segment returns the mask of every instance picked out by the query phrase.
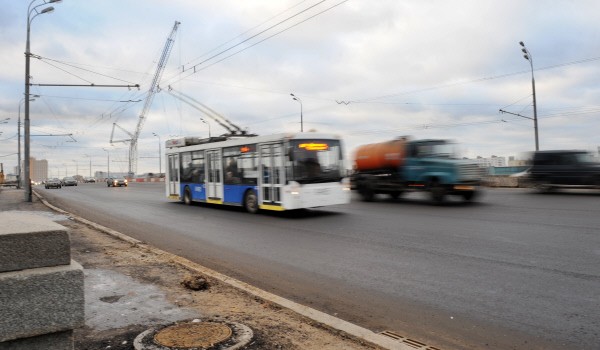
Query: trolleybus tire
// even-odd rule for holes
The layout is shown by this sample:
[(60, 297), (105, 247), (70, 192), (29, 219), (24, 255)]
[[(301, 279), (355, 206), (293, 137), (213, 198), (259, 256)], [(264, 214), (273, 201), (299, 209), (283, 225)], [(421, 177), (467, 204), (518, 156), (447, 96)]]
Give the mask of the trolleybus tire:
[(258, 199), (255, 191), (253, 190), (247, 190), (244, 196), (244, 206), (247, 212), (253, 214), (257, 213), (259, 208), (258, 205)]
[(192, 203), (192, 197), (190, 188), (187, 185), (184, 190), (184, 193), (183, 200), (186, 205), (191, 205)]

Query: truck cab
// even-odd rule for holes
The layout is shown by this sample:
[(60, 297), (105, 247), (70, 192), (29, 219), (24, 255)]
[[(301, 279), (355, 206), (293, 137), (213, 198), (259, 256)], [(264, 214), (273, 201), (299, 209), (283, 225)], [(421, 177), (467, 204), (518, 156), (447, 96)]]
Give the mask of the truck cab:
[(429, 192), (432, 200), (437, 203), (443, 202), (447, 195), (459, 196), (468, 202), (478, 194), (481, 177), (481, 171), (475, 162), (459, 158), (456, 144), (450, 141), (437, 139), (411, 140), (405, 137), (400, 139), (378, 144), (365, 145), (357, 150), (355, 172), (354, 177), (355, 187), (366, 201), (374, 200), (374, 194), (388, 194), (394, 199), (406, 191), (420, 191)]
[(447, 140), (437, 140), (430, 139), (410, 141), (407, 147), (408, 154), (402, 171), (402, 176), (407, 183), (408, 187), (424, 188), (430, 190), (433, 201), (442, 201), (445, 195), (460, 195), (466, 200), (472, 199), (478, 189), (481, 177), (479, 167), (473, 162), (459, 157), (456, 144)]

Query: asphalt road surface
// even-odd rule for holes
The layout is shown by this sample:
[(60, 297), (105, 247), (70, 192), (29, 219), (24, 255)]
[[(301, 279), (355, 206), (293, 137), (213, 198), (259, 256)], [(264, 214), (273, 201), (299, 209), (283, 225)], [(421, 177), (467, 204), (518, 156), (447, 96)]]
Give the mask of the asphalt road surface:
[(432, 206), (417, 193), (396, 201), (383, 198), (373, 203), (360, 202), (356, 196), (351, 204), (294, 213), (266, 213), (251, 215), (238, 208), (204, 205), (187, 206), (166, 200), (163, 184), (140, 183), (121, 188), (108, 188), (102, 183), (47, 190), (37, 186), (36, 191), (64, 209), (269, 291), (376, 331), (389, 330), (443, 349), (600, 349), (600, 191), (571, 191), (549, 194), (538, 194), (522, 189), (489, 189), (478, 203), (467, 205), (457, 202), (442, 206)]

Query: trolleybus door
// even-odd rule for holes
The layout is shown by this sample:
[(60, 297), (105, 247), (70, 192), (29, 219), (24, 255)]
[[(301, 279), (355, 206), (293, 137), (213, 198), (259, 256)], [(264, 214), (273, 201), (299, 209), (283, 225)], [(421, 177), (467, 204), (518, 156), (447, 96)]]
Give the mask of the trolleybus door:
[(221, 200), (222, 198), (223, 187), (222, 178), (222, 170), (221, 157), (220, 150), (211, 150), (206, 152), (206, 157), (207, 180), (206, 185), (207, 201), (214, 200)]
[(179, 154), (172, 154), (168, 156), (169, 173), (168, 182), (168, 197), (175, 199), (179, 199), (180, 191), (180, 176), (179, 165), (180, 167), (179, 158)]
[(259, 198), (260, 202), (264, 205), (270, 205), (281, 206), (281, 193), (284, 182), (283, 152), (283, 148), (282, 144), (269, 144), (267, 145), (261, 145), (260, 150), (261, 165), (260, 174), (262, 174), (261, 191)]

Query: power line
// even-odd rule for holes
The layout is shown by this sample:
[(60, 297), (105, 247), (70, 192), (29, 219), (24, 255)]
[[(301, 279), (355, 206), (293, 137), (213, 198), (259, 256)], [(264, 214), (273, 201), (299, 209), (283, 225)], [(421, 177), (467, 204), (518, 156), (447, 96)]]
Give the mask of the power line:
[[(344, 0), (339, 3), (334, 5), (303, 20), (284, 29), (253, 44), (235, 52), (221, 59), (199, 69), (196, 69), (191, 73), (184, 77), (180, 77), (180, 78), (167, 84), (171, 85), (182, 80), (198, 72), (208, 68), (229, 58), (240, 53), (257, 45), (280, 34), (293, 28), (307, 21), (328, 11), (336, 7), (341, 5), (350, 0)], [(199, 64), (206, 62), (208, 59), (207, 59)], [(327, 0), (322, 0), (319, 4), (321, 3)], [(208, 58), (211, 59), (218, 55)], [(230, 49), (223, 51), (223, 53), (229, 50)]]
[[(434, 90), (467, 84), (503, 78), (516, 75), (525, 74), (529, 74), (532, 70), (525, 70), (516, 72), (508, 73), (487, 77), (473, 79), (461, 82), (451, 83), (419, 89), (373, 97), (369, 98), (352, 100), (340, 101), (345, 104), (356, 103), (372, 103), (372, 101), (388, 98)], [(600, 57), (593, 57), (575, 61), (543, 67), (535, 69), (534, 71), (539, 71), (572, 65), (590, 62), (600, 60)]]
[(200, 56), (193, 59), (183, 65), (184, 66), (191, 64), (194, 61), (206, 56), (212, 52), (222, 47), (240, 37), (259, 27), (273, 19), (290, 10), (296, 7), (305, 2), (307, 1), (305, 0), (304, 0), (299, 3), (288, 8), (283, 11), (280, 12), (259, 24), (249, 29), (229, 40), (221, 44), (201, 55)]
[[(185, 73), (185, 72), (190, 70), (194, 70), (194, 74), (196, 71), (196, 67), (206, 62), (227, 52), (264, 33), (278, 26), (311, 9), (328, 0), (321, 0), (321, 1), (293, 15), (265, 29), (232, 46), (190, 67), (186, 69), (184, 68), (181, 73)], [(171, 85), (172, 83), (167, 84)]]
[[(45, 61), (50, 61), (65, 65), (70, 67), (94, 74), (130, 84), (134, 85), (136, 84), (125, 80), (97, 72), (79, 67), (74, 64), (45, 57), (37, 55), (33, 55), (33, 57), (37, 58), (41, 61), (53, 67), (65, 72), (89, 83), (92, 83), (82, 78), (61, 68), (47, 62)], [(142, 73), (137, 73), (140, 74)]]

